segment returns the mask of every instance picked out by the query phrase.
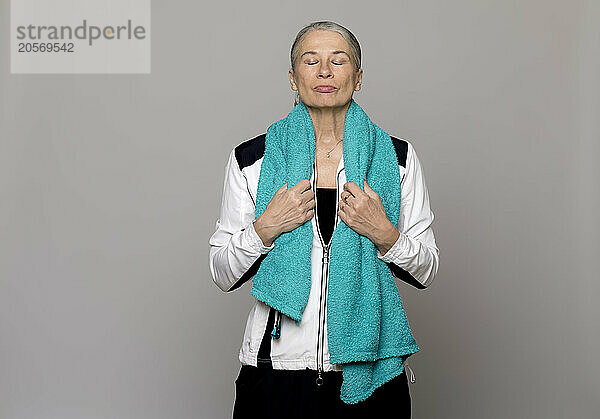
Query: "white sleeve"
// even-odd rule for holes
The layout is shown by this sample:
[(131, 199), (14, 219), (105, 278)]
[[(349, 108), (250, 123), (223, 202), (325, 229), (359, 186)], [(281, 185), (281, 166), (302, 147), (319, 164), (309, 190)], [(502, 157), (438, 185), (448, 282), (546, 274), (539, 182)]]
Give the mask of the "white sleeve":
[(222, 291), (231, 291), (238, 288), (254, 274), (264, 255), (274, 248), (274, 243), (270, 246), (265, 246), (255, 230), (253, 224), (255, 213), (254, 204), (248, 190), (246, 178), (240, 169), (236, 158), (235, 149), (231, 151), (226, 167), (220, 215), (216, 222), (216, 230), (210, 238), (209, 266), (213, 280)]
[(387, 263), (396, 278), (406, 280), (406, 273), (417, 282), (409, 281), (414, 287), (425, 288), (431, 284), (438, 271), (439, 263), (439, 250), (436, 244), (432, 226), (434, 215), (431, 209), (428, 192), (422, 168), (412, 144), (408, 143), (405, 175), (401, 182), (401, 202), (400, 217), (398, 225), (400, 236), (393, 246), (383, 255), (377, 250), (378, 258)]

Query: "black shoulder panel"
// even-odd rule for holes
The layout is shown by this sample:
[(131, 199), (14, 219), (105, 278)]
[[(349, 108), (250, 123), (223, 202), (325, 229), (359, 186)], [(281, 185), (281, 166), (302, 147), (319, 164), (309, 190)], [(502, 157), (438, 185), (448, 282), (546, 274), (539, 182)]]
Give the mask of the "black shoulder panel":
[[(235, 150), (235, 154), (240, 170), (253, 164), (258, 160), (263, 157), (265, 149), (265, 143), (266, 133), (263, 133), (236, 146)], [(402, 167), (406, 167), (406, 163), (408, 147), (408, 143), (405, 141), (392, 136), (390, 136), (395, 149), (398, 162)]]
[(236, 146), (235, 150), (235, 154), (240, 170), (253, 164), (258, 160), (263, 157), (265, 149), (265, 143), (266, 133), (263, 133)]
[(398, 162), (400, 166), (406, 168), (406, 164), (408, 148), (408, 143), (404, 140), (402, 140), (392, 136), (390, 136), (396, 152)]

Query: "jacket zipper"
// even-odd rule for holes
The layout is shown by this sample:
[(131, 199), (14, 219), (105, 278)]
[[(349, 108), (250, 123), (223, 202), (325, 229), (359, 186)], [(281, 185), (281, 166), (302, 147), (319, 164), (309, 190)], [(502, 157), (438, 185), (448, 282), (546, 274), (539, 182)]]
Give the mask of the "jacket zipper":
[(324, 369), (324, 327), (327, 290), (327, 282), (324, 278), (327, 272), (329, 261), (329, 244), (324, 248), (324, 252), (322, 258), (321, 283), (321, 292), (319, 314), (318, 340), (317, 343), (317, 363), (318, 375), (316, 381), (317, 386), (321, 386), (323, 383), (322, 373)]
[[(321, 289), (319, 313), (318, 335), (317, 346), (317, 373), (316, 384), (320, 387), (323, 383), (324, 359), (324, 337), (327, 289), (328, 281), (323, 279), (328, 276), (329, 260), (331, 241), (326, 245), (324, 244), (319, 226), (317, 211), (317, 207), (315, 205), (315, 213), (317, 229), (320, 241), (324, 250), (322, 258), (321, 281)], [(336, 179), (336, 213), (334, 227), (334, 231), (338, 221), (338, 214), (337, 203), (339, 195), (339, 175), (343, 169), (342, 167), (337, 174)], [(313, 189), (316, 194), (316, 176), (314, 178)], [(315, 166), (313, 166), (313, 171), (314, 173)]]

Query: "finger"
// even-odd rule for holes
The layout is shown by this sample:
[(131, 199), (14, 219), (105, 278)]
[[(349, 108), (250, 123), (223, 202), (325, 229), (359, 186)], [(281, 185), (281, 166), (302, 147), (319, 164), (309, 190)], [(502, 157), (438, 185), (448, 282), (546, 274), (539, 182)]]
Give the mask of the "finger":
[(303, 203), (305, 203), (309, 201), (314, 200), (314, 195), (315, 197), (314, 191), (310, 188), (301, 193), (300, 197)]
[(311, 185), (310, 181), (307, 179), (301, 179), (297, 184), (293, 186), (293, 188), (298, 190), (301, 193), (308, 189), (310, 189)]
[(359, 195), (364, 192), (356, 183), (352, 182), (348, 182), (344, 184), (344, 190), (348, 191), (350, 193), (355, 197), (361, 196)]
[(310, 186), (309, 184), (309, 187), (305, 189), (300, 190), (300, 194), (302, 195), (309, 194), (313, 194), (314, 196), (314, 192)]
[(369, 186), (365, 178), (364, 185), (364, 190), (366, 194), (374, 198), (379, 195)]
[(286, 190), (287, 188), (287, 182), (279, 188), (276, 192), (277, 193), (275, 194), (280, 193)]
[(341, 202), (338, 205), (338, 212), (337, 212), (341, 219), (347, 224), (347, 218), (346, 214), (344, 210), (346, 204)]
[(306, 208), (311, 208), (316, 206), (316, 202), (314, 198), (314, 192), (313, 194), (310, 190), (300, 195), (300, 197), (301, 205), (305, 207)]
[(339, 208), (346, 213), (352, 208), (350, 204), (342, 200), (340, 200), (340, 202), (338, 204), (338, 208)]

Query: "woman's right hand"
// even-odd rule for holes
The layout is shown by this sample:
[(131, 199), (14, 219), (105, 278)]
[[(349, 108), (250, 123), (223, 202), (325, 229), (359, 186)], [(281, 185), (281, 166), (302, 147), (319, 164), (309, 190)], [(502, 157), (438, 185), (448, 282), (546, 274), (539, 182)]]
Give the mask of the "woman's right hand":
[(311, 185), (309, 179), (302, 179), (295, 185), (288, 189), (286, 182), (282, 187), (277, 190), (264, 211), (259, 218), (254, 221), (254, 228), (265, 246), (271, 246), (276, 237), (285, 232), (291, 231), (303, 224), (314, 216), (314, 210), (315, 206), (314, 193), (310, 187)]

